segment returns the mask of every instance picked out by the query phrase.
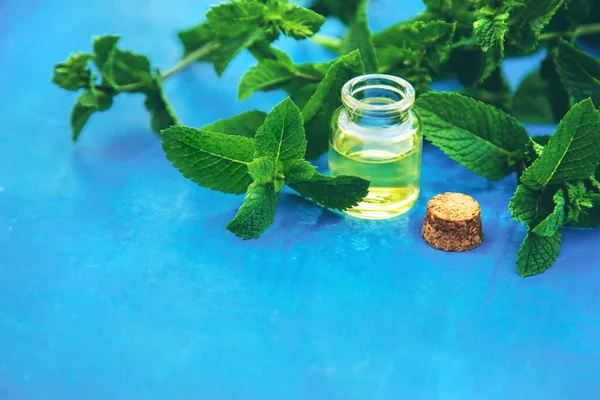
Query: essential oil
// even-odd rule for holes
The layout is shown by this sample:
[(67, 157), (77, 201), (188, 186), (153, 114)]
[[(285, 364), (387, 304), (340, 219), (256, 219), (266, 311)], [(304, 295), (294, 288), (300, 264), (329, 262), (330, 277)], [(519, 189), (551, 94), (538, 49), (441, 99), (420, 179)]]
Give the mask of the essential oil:
[(360, 204), (345, 213), (364, 219), (386, 219), (400, 215), (410, 210), (419, 197), (422, 147), (419, 119), (411, 110), (414, 99), (414, 91), (409, 83), (399, 78), (382, 75), (368, 75), (351, 80), (344, 88), (343, 93), (344, 106), (336, 117), (330, 140), (329, 155), (330, 172), (334, 175), (351, 175), (360, 177), (371, 181), (368, 195)]

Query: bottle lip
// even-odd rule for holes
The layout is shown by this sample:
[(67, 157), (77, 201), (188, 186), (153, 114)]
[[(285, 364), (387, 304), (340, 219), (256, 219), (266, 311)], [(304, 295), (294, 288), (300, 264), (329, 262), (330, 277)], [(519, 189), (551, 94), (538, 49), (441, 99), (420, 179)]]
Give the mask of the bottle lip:
[[(413, 106), (415, 99), (415, 89), (409, 82), (401, 78), (392, 75), (382, 74), (369, 74), (356, 77), (347, 82), (342, 89), (342, 100), (344, 104), (354, 110), (359, 109), (367, 111), (374, 111), (391, 112), (396, 111), (403, 112), (407, 111)], [(402, 98), (395, 102), (383, 105), (366, 103), (354, 97), (356, 85), (363, 82), (367, 82), (370, 80), (376, 80), (383, 81), (378, 85), (386, 88), (399, 94)], [(390, 82), (387, 85), (385, 81)]]

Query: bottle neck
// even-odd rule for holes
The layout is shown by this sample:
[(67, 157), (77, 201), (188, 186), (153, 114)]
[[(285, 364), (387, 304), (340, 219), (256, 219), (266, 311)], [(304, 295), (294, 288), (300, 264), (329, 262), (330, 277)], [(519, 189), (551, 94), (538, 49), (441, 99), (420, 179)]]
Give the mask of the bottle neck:
[(349, 81), (342, 89), (342, 100), (347, 118), (352, 122), (359, 125), (369, 127), (385, 127), (404, 123), (409, 119), (411, 110), (414, 104), (415, 92), (411, 84), (400, 78), (389, 75), (374, 74), (360, 76)]

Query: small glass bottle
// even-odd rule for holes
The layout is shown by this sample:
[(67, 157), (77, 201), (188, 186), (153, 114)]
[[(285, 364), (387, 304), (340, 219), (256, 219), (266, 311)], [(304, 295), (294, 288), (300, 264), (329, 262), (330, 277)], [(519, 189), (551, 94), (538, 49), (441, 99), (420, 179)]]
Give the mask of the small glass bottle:
[(360, 177), (371, 181), (368, 196), (357, 206), (345, 212), (359, 218), (375, 220), (391, 218), (407, 212), (415, 203), (419, 194), (422, 151), (423, 140), (418, 116), (412, 109), (415, 98), (415, 91), (411, 84), (400, 78), (388, 75), (373, 74), (356, 77), (346, 83), (342, 90), (342, 107), (335, 113), (332, 125), (329, 148), (329, 162), (330, 172), (334, 175), (351, 175)]

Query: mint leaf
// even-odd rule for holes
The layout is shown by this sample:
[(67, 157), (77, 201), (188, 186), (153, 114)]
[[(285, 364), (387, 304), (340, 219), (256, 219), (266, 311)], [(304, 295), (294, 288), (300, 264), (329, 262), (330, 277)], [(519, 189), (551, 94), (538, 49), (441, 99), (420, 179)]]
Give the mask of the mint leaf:
[(273, 182), (275, 175), (276, 171), (275, 164), (272, 160), (266, 157), (257, 158), (248, 165), (248, 169), (251, 176), (254, 182), (265, 184)]
[(319, 173), (315, 173), (311, 180), (302, 182), (292, 183), (289, 186), (303, 196), (311, 199), (324, 207), (343, 211), (358, 205), (367, 195), (370, 182), (360, 178), (351, 176), (344, 176), (330, 177)]
[(254, 138), (257, 130), (263, 124), (266, 117), (266, 113), (256, 110), (248, 111), (228, 119), (219, 120), (211, 124), (204, 126), (203, 129), (213, 132), (230, 135), (244, 136), (250, 138)]
[(579, 49), (574, 45), (564, 40), (561, 40), (556, 58), (556, 65), (558, 73), (565, 85), (573, 103), (579, 102), (590, 97), (595, 104), (600, 104), (600, 61), (594, 57)]
[[(122, 51), (115, 47), (109, 59), (107, 66), (103, 72), (103, 76), (116, 90), (121, 91), (140, 92), (140, 87), (147, 86), (151, 86), (153, 81), (150, 67), (150, 63), (147, 57), (143, 55), (137, 54), (127, 51)], [(132, 88), (133, 84), (136, 87)]]
[(288, 98), (277, 105), (267, 116), (264, 123), (258, 130), (255, 138), (256, 146), (255, 158), (266, 157), (276, 162), (297, 159), (302, 159), (305, 153), (307, 144), (303, 125), (303, 121), (301, 113), (297, 106)]
[(331, 119), (334, 113), (341, 105), (340, 93), (343, 86), (347, 81), (359, 75), (364, 74), (364, 68), (359, 51), (354, 51), (337, 59), (329, 69), (325, 77), (318, 86), (316, 91), (310, 99), (302, 111), (304, 117), (306, 134), (308, 140), (309, 146), (306, 154), (308, 158), (315, 158), (327, 150), (328, 146), (328, 141)]
[(511, 48), (511, 53), (518, 54), (526, 54), (535, 51), (539, 44), (540, 35), (556, 13), (564, 5), (564, 0), (538, 0), (534, 1), (520, 2), (513, 1), (509, 2), (510, 6), (510, 25), (509, 32), (506, 37), (506, 45)]
[(231, 37), (236, 37), (249, 32), (260, 26), (267, 11), (267, 7), (256, 0), (234, 0), (214, 6), (206, 13), (207, 23), (214, 33), (220, 36)]
[(498, 180), (517, 170), (518, 164), (523, 158), (526, 147), (529, 142), (529, 137), (524, 127), (518, 120), (495, 108), (465, 96), (449, 93), (426, 93), (417, 100), (416, 107), (423, 120), (423, 130), (426, 138), (454, 160), (476, 173), (491, 180)]
[(178, 125), (180, 123), (173, 109), (163, 94), (162, 79), (160, 71), (156, 71), (156, 76), (150, 89), (146, 89), (146, 97), (145, 106), (152, 114), (151, 125), (154, 131), (158, 133), (162, 130), (174, 125)]
[(560, 123), (555, 133), (550, 139), (541, 156), (521, 175), (521, 182), (535, 189), (540, 189), (552, 184), (556, 184), (585, 179), (593, 174), (600, 161), (600, 116), (589, 98), (574, 106)]
[(167, 157), (178, 170), (187, 178), (206, 188), (220, 191), (224, 193), (240, 194), (244, 193), (252, 182), (247, 166), (253, 161), (255, 148), (254, 141), (248, 138), (237, 136), (225, 135), (200, 129), (195, 129), (182, 126), (174, 126), (162, 131), (162, 145)]
[(149, 59), (146, 56), (118, 49), (116, 46), (119, 40), (119, 36), (110, 35), (106, 35), (94, 39), (95, 60), (97, 66), (101, 73), (103, 79), (103, 83), (110, 86), (117, 91), (121, 91), (140, 92), (141, 88), (152, 86), (153, 80)]
[(363, 0), (360, 5), (355, 15), (348, 28), (348, 32), (342, 42), (342, 46), (341, 51), (343, 55), (357, 49), (359, 50), (364, 64), (366, 73), (378, 73), (377, 60), (373, 39), (368, 21), (367, 7), (368, 1)]
[(360, 4), (364, 0), (314, 0), (311, 9), (312, 9), (320, 14), (328, 16), (331, 15), (338, 18), (347, 25), (353, 20)]
[(553, 235), (548, 237), (544, 237), (532, 232), (528, 233), (517, 255), (517, 268), (520, 275), (525, 277), (541, 273), (552, 266), (558, 256), (562, 239), (562, 234), (558, 231)]
[[(112, 95), (106, 93), (102, 91), (95, 91), (93, 95), (91, 95), (91, 91), (85, 91), (78, 99), (72, 111), (71, 116), (72, 138), (76, 142), (83, 128), (89, 119), (95, 112), (104, 111), (108, 109), (112, 106)], [(92, 104), (90, 97), (94, 96), (95, 104)]]
[(420, 21), (412, 21), (395, 25), (374, 36), (374, 40), (379, 68), (380, 72), (401, 76), (411, 82), (419, 94), (428, 91), (432, 79), (432, 74), (437, 73), (448, 58), (450, 54), (452, 40), (456, 24), (439, 21), (426, 22)]
[(481, 47), (484, 52), (493, 51), (497, 53), (499, 57), (499, 59), (504, 57), (504, 44), (505, 36), (508, 31), (508, 25), (509, 13), (505, 12), (494, 15), (491, 11), (489, 14), (482, 18), (474, 22), (474, 34)]
[(482, 82), (470, 87), (466, 87), (462, 94), (472, 97), (480, 101), (493, 106), (507, 112), (510, 110), (512, 99), (512, 92), (510, 86), (505, 78), (501, 67), (497, 67), (489, 77)]
[(283, 13), (283, 19), (280, 27), (285, 35), (298, 39), (303, 39), (312, 36), (319, 31), (321, 27), (326, 21), (324, 17), (313, 11), (296, 5), (289, 5)]
[(304, 160), (295, 159), (293, 160), (289, 160), (283, 163), (283, 174), (284, 174), (286, 183), (289, 184), (298, 182), (309, 181), (315, 175), (316, 167)]
[(520, 184), (517, 188), (515, 195), (510, 199), (509, 208), (513, 219), (524, 224), (526, 227), (531, 228), (535, 226), (550, 214), (549, 210), (542, 193), (527, 186)]
[(259, 91), (268, 91), (281, 88), (291, 81), (296, 77), (297, 71), (295, 65), (284, 64), (275, 60), (263, 60), (257, 65), (251, 68), (241, 79), (238, 90), (238, 99), (243, 100), (247, 98), (253, 93)]
[(279, 198), (279, 192), (276, 192), (273, 183), (264, 184), (258, 183), (252, 183), (248, 188), (247, 194), (241, 207), (233, 220), (228, 224), (226, 228), (237, 236), (246, 240), (260, 237), (274, 221), (276, 209), (276, 205)]
[(533, 233), (534, 233), (540, 236), (547, 237), (553, 236), (565, 223), (565, 199), (563, 190), (559, 190), (554, 194), (553, 199), (555, 206), (551, 214), (549, 215), (533, 229)]
[(207, 61), (213, 63), (215, 70), (220, 77), (232, 60), (241, 52), (251, 47), (254, 43), (259, 42), (265, 39), (265, 34), (263, 29), (259, 28), (230, 37), (217, 36), (210, 28), (207, 23), (203, 23), (187, 30), (178, 32), (178, 36), (184, 47), (184, 56), (189, 56), (197, 52), (206, 53), (197, 61)]
[(75, 91), (81, 88), (86, 88), (90, 86), (90, 82), (92, 79), (91, 72), (87, 67), (89, 61), (93, 58), (90, 54), (82, 53), (78, 54), (71, 54), (65, 62), (55, 65), (52, 81), (54, 83), (66, 90)]
[(104, 75), (109, 73), (107, 65), (114, 49), (120, 37), (117, 35), (104, 35), (99, 37), (95, 37), (93, 41), (94, 57), (94, 61), (99, 71)]
[(536, 69), (523, 80), (515, 93), (513, 100), (513, 104), (511, 113), (520, 120), (527, 123), (544, 124), (553, 124), (557, 122), (554, 117), (552, 106), (549, 100), (549, 83), (543, 79), (539, 69)]
[(593, 179), (590, 186), (593, 188), (589, 189), (583, 181), (580, 181), (575, 184), (566, 183), (568, 201), (567, 208), (567, 224), (571, 226), (575, 226), (583, 228), (592, 228), (600, 225), (600, 195), (598, 185)]

